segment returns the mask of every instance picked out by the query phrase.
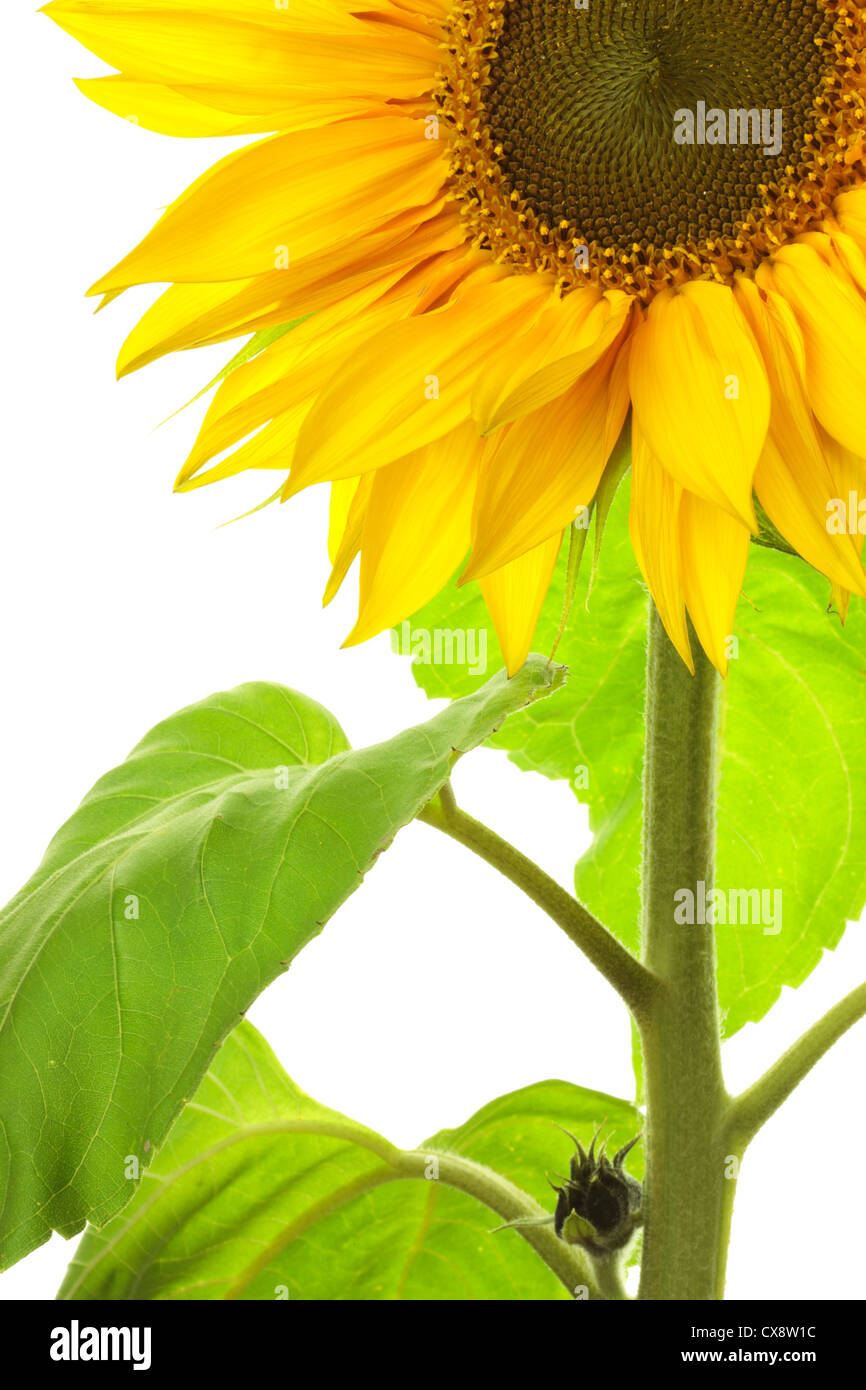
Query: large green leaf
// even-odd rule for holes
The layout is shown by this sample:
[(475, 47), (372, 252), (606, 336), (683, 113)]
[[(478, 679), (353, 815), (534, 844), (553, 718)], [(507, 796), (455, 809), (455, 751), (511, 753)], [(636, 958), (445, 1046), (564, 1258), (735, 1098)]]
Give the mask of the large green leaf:
[[(419, 1299), (566, 1299), (570, 1294), (516, 1231), (494, 1231), (498, 1219), (476, 1199), (435, 1178), (434, 1155), (452, 1152), (497, 1170), (551, 1211), (554, 1200), (545, 1174), (566, 1169), (572, 1146), (555, 1125), (565, 1126), (587, 1143), (605, 1116), (609, 1147), (626, 1142), (640, 1128), (640, 1118), (629, 1103), (559, 1081), (547, 1081), (496, 1099), (456, 1129), (442, 1131), (420, 1146), (426, 1177), (402, 1180), (384, 1155), (391, 1147), (379, 1136), (314, 1101), (293, 1084), (257, 1031), (245, 1021), (228, 1037), (190, 1105), (185, 1108), (131, 1204), (101, 1231), (89, 1230), (80, 1244), (58, 1296), (69, 1299), (272, 1299), (281, 1297), (328, 1300)], [(639, 1147), (629, 1158), (629, 1170), (641, 1176)]]
[(353, 753), (332, 716), (312, 701), (279, 686), (252, 683), (187, 708), (154, 728), (124, 763), (99, 781), (53, 841), (39, 870), (0, 916), (0, 1237), (0, 1268), (20, 1258), (56, 1229), (68, 1237), (90, 1219), (101, 1225), (131, 1197), (124, 1171), (127, 1155), (145, 1164), (207, 1069), (215, 1048), (254, 999), (351, 894), (378, 855), (443, 785), (456, 755), (481, 743), (510, 713), (559, 684), (563, 672), (537, 657), (510, 682), (497, 675), (479, 692), (382, 745)]
[[(717, 885), (725, 891), (760, 889), (783, 894), (781, 931), (772, 922), (717, 928), (720, 997), (728, 1035), (768, 1012), (784, 985), (798, 985), (840, 938), (847, 921), (858, 918), (866, 901), (866, 608), (853, 598), (846, 628), (827, 610), (828, 584), (799, 558), (753, 545), (734, 632), (740, 646), (726, 682), (718, 822)], [(516, 716), (493, 740), (521, 767), (571, 781), (580, 800), (588, 802), (594, 841), (575, 869), (577, 894), (633, 949), (638, 943), (646, 599), (627, 533), (628, 488), (622, 486), (609, 516), (597, 572), (588, 597), (589, 567), (585, 566), (568, 626), (556, 654), (571, 670), (563, 698)], [(476, 585), (449, 588), (412, 619), (412, 629), (486, 630), (488, 651), (497, 650)], [(414, 664), (415, 678), (431, 696), (461, 695), (479, 683), (465, 664)], [(534, 640), (540, 650), (551, 650), (560, 620), (565, 564), (562, 558)]]

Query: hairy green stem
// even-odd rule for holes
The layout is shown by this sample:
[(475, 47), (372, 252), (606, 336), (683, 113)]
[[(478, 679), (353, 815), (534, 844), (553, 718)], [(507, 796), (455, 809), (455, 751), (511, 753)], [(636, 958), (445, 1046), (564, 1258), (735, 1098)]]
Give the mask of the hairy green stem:
[(593, 1261), (593, 1267), (602, 1297), (610, 1301), (629, 1301), (629, 1296), (625, 1285), (626, 1259), (623, 1251), (614, 1251), (603, 1257), (596, 1257)]
[[(639, 962), (591, 913), (523, 854), (458, 807), (449, 783), (418, 817), (478, 854), (542, 907), (618, 991), (632, 1011), (641, 1036), (647, 1109), (643, 1255), (639, 1299), (712, 1301), (722, 1299), (738, 1164), (751, 1138), (837, 1039), (866, 1014), (866, 982), (838, 1003), (735, 1101), (727, 1094), (722, 1077), (714, 927), (700, 921), (678, 924), (674, 912), (686, 889), (695, 903), (706, 901), (714, 885), (719, 679), (692, 633), (696, 672), (692, 676), (668, 639), (656, 609), (651, 605), (647, 672), (646, 747), (643, 795), (642, 949)], [(495, 1190), (495, 1174), (481, 1176), (482, 1191), (473, 1191), (480, 1169), (448, 1155), (441, 1177), (484, 1201), (514, 1223), (567, 1288), (583, 1285), (589, 1298), (626, 1299), (621, 1258), (593, 1262), (556, 1238), (552, 1229), (519, 1212), (531, 1199)], [(418, 1167), (425, 1157), (403, 1155), (398, 1166)]]
[[(306, 1211), (278, 1232), (231, 1284), (224, 1296), (228, 1299), (240, 1298), (261, 1270), (268, 1267), (292, 1241), (299, 1238), (316, 1219), (387, 1182), (403, 1179), (441, 1182), (478, 1200), (505, 1223), (514, 1223), (517, 1234), (528, 1242), (572, 1297), (599, 1300), (621, 1296), (604, 1276), (599, 1280), (588, 1256), (577, 1247), (569, 1245), (557, 1238), (548, 1214), (532, 1197), (496, 1171), (456, 1153), (433, 1149), (402, 1151), (372, 1131), (346, 1121), (322, 1121), (301, 1117), (249, 1126), (221, 1142), (176, 1173), (171, 1181), (230, 1146), (256, 1135), (313, 1134), (337, 1139), (369, 1151), (379, 1162)], [(506, 1233), (491, 1232), (490, 1239), (508, 1240)]]
[(637, 1019), (647, 1016), (654, 983), (651, 973), (574, 897), (568, 893), (533, 862), (490, 829), (458, 808), (450, 786), (446, 783), (437, 800), (430, 803), (418, 818), (441, 831), (473, 851), (520, 888), (559, 925), (590, 961), (619, 993)]
[(695, 673), (693, 677), (667, 637), (655, 607), (651, 606), (648, 654), (642, 884), (642, 961), (658, 980), (647, 1016), (639, 1020), (643, 1048), (647, 1109), (644, 1244), (639, 1298), (647, 1300), (712, 1300), (721, 1298), (734, 1180), (726, 1178), (726, 1122), (731, 1105), (722, 1079), (714, 933), (711, 924), (678, 925), (674, 917), (678, 891), (709, 892), (713, 886), (719, 678), (695, 640)]
[[(495, 1171), (455, 1154), (429, 1151), (402, 1151), (391, 1164), (400, 1177), (430, 1179), (432, 1172), (437, 1179), (474, 1197), (500, 1216), (504, 1222), (516, 1222), (515, 1229), (533, 1248), (573, 1297), (603, 1300), (615, 1295), (605, 1291), (588, 1256), (576, 1246), (569, 1245), (557, 1237), (552, 1224), (530, 1224), (550, 1216), (532, 1198)], [(507, 1232), (495, 1231), (490, 1238), (500, 1240), (509, 1239)]]
[(743, 1148), (793, 1091), (803, 1078), (839, 1038), (855, 1023), (866, 1016), (866, 981), (841, 1000), (810, 1028), (750, 1087), (733, 1101), (729, 1122), (729, 1132), (737, 1146)]

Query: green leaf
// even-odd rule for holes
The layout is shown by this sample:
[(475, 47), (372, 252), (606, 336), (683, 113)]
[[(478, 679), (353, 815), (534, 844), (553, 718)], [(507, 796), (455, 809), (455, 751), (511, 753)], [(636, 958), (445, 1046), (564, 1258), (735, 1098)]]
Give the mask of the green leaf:
[(38, 872), (0, 915), (0, 1067), (4, 1095), (0, 1132), (0, 1268), (19, 1259), (56, 1229), (66, 1236), (110, 1218), (131, 1196), (124, 1172), (126, 1156), (138, 1156), (144, 1166), (206, 1070), (216, 1047), (259, 993), (321, 929), (401, 828), (414, 818), (447, 779), (455, 756), (480, 744), (511, 712), (559, 685), (562, 670), (536, 657), (512, 681), (496, 675), (483, 690), (381, 745), (353, 753), (334, 718), (313, 701), (279, 686), (253, 682), (176, 713), (151, 731), (125, 762), (100, 780), (53, 841)]
[[(420, 1146), (419, 1177), (400, 1177), (400, 1153), (379, 1136), (306, 1096), (286, 1075), (263, 1038), (245, 1021), (228, 1037), (192, 1102), (183, 1112), (131, 1204), (103, 1230), (87, 1230), (58, 1296), (65, 1299), (270, 1299), (365, 1300), (568, 1299), (567, 1290), (516, 1231), (497, 1230), (498, 1218), (476, 1199), (434, 1177), (436, 1154), (455, 1153), (499, 1171), (552, 1212), (554, 1199), (545, 1174), (566, 1169), (573, 1145), (554, 1125), (566, 1126), (588, 1145), (595, 1127), (607, 1116), (608, 1148), (627, 1142), (640, 1128), (640, 1117), (628, 1103), (559, 1081), (547, 1081), (496, 1099), (458, 1128), (442, 1131)], [(639, 1148), (629, 1158), (629, 1170), (641, 1176)]]
[[(771, 922), (717, 926), (720, 995), (727, 1035), (767, 1014), (784, 985), (797, 986), (839, 940), (847, 921), (858, 919), (866, 901), (866, 605), (853, 598), (846, 628), (827, 609), (827, 582), (797, 557), (753, 545), (734, 628), (740, 649), (726, 681), (718, 817), (717, 885), (725, 891), (762, 889), (782, 895), (782, 929)], [(588, 575), (584, 574), (556, 657), (569, 666), (569, 682), (561, 699), (517, 715), (493, 740), (521, 767), (571, 782), (577, 796), (588, 804), (594, 841), (575, 869), (577, 895), (633, 950), (638, 946), (646, 599), (627, 532), (628, 487), (621, 486), (613, 503), (587, 608)], [(412, 628), (485, 629), (489, 652), (497, 649), (477, 587), (450, 587), (412, 619)], [(478, 684), (466, 665), (412, 666), (417, 682), (432, 696), (461, 694)], [(534, 640), (540, 651), (551, 649), (558, 626), (566, 578), (562, 557)]]

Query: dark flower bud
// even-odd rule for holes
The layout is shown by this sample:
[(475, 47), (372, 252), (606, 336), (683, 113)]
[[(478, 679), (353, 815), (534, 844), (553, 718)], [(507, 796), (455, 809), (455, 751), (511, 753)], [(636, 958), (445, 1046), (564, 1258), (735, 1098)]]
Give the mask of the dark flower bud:
[(623, 1164), (626, 1156), (641, 1136), (637, 1136), (617, 1152), (613, 1160), (607, 1159), (604, 1143), (596, 1157), (595, 1150), (598, 1130), (587, 1153), (575, 1137), (569, 1134), (577, 1148), (571, 1159), (569, 1178), (563, 1180), (563, 1186), (554, 1188), (558, 1195), (554, 1219), (555, 1234), (568, 1243), (580, 1245), (593, 1255), (603, 1255), (626, 1246), (641, 1223), (642, 1188), (640, 1183), (624, 1170)]

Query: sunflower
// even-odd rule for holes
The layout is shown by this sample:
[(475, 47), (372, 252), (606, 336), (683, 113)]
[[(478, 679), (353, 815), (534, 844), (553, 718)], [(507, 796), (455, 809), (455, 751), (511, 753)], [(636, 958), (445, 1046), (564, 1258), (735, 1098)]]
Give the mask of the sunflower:
[(412, 614), (469, 558), (461, 579), (479, 581), (510, 673), (526, 656), (564, 534), (591, 510), (603, 479), (631, 444), (631, 534), (637, 559), (671, 640), (691, 667), (688, 616), (709, 659), (724, 673), (726, 644), (758, 515), (828, 580), (843, 617), (850, 593), (866, 594), (859, 527), (827, 524), (837, 501), (866, 495), (866, 9), (844, 0), (346, 0), (51, 0), (46, 13), (118, 72), (78, 83), (101, 106), (159, 132), (178, 136), (253, 135), (264, 137), (231, 153), (176, 199), (148, 236), (90, 291), (111, 298), (134, 284), (169, 284), (121, 348), (120, 375), (170, 352), (256, 333), (256, 352), (219, 386), (175, 486), (184, 491), (254, 468), (286, 475), (271, 501), (324, 481), (331, 484), (329, 600), (360, 553), (359, 618), (347, 641), (357, 643)]

